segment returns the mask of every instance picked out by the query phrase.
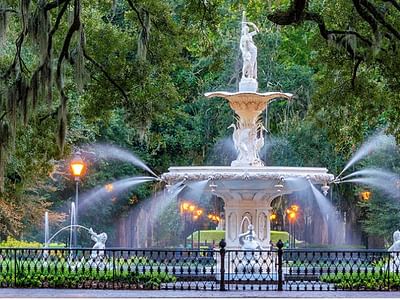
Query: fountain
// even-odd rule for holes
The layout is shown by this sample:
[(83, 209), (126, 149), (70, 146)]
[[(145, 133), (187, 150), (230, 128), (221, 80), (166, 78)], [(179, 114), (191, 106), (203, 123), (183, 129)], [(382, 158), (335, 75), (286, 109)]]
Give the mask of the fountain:
[[(91, 235), (91, 239), (96, 243), (92, 248), (93, 250), (91, 254), (89, 264), (93, 263), (98, 262), (98, 260), (104, 257), (104, 253), (105, 245), (108, 235), (105, 232), (98, 234), (91, 228), (88, 228), (84, 226), (76, 224), (76, 215), (75, 204), (73, 201), (71, 204), (71, 210), (70, 225), (63, 227), (50, 237), (49, 236), (49, 227), (48, 212), (45, 212), (45, 238), (44, 247), (48, 248), (50, 242), (59, 234), (65, 230), (69, 230), (70, 246), (69, 244), (70, 250), (70, 255), (72, 256), (73, 245), (74, 229), (80, 228), (84, 229)], [(44, 252), (44, 258), (48, 257), (48, 251), (47, 248)]]
[[(260, 120), (260, 115), (270, 102), (278, 98), (290, 99), (293, 94), (277, 92), (258, 93), (257, 68), (257, 49), (252, 39), (259, 31), (256, 25), (246, 20), (245, 13), (243, 13), (242, 28), (240, 44), (243, 62), (242, 76), (238, 92), (218, 91), (204, 94), (207, 98), (218, 97), (226, 99), (237, 116), (237, 123), (231, 125), (234, 131), (232, 136), (237, 154), (237, 158), (228, 166), (211, 166), (169, 167), (169, 173), (165, 173), (160, 177), (170, 185), (181, 181), (186, 185), (194, 182), (207, 180), (208, 186), (204, 189), (223, 199), (225, 207), (225, 238), (228, 249), (241, 249), (239, 235), (246, 230), (242, 221), (247, 218), (258, 234), (259, 246), (264, 249), (270, 249), (270, 224), (271, 202), (278, 197), (308, 188), (307, 180), (313, 185), (323, 185), (322, 191), (326, 195), (329, 188), (328, 184), (335, 178), (326, 168), (282, 167), (265, 166), (259, 153), (264, 144), (264, 128)], [(299, 180), (306, 184), (290, 184)], [(250, 31), (249, 25), (255, 30)]]

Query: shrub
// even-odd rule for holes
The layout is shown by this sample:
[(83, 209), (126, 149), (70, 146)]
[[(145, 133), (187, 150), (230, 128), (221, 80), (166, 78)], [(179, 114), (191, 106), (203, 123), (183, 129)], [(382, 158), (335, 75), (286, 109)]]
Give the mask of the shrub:
[[(159, 289), (162, 283), (174, 282), (177, 279), (173, 276), (163, 272), (153, 272), (137, 273), (133, 272), (129, 273), (113, 274), (112, 270), (101, 272), (93, 272), (93, 270), (89, 270), (74, 272), (53, 272), (47, 273), (30, 270), (18, 273), (15, 282), (17, 287), (26, 288), (38, 288), (42, 287), (59, 288), (82, 288), (101, 287), (112, 288), (114, 283), (125, 286), (129, 288), (140, 289)], [(0, 286), (8, 286), (13, 282), (14, 278), (13, 276), (0, 276)]]
[(351, 273), (350, 272), (333, 274), (326, 274), (321, 276), (320, 279), (321, 281), (329, 283), (333, 283), (338, 289), (353, 290), (375, 290), (400, 289), (400, 275), (392, 272), (382, 271), (384, 272), (377, 272), (359, 273), (355, 272)]
[[(8, 236), (6, 240), (0, 242), (0, 248), (40, 248), (44, 247), (44, 244), (35, 241), (31, 242), (22, 240), (18, 240), (10, 236)], [(51, 243), (47, 246), (56, 248), (60, 247), (65, 247), (65, 243)]]

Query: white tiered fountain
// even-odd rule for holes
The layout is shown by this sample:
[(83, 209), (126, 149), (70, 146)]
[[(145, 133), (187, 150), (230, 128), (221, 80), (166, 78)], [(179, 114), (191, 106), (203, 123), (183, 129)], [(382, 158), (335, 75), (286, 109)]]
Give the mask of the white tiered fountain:
[(162, 175), (162, 179), (171, 184), (178, 182), (188, 183), (196, 181), (209, 180), (208, 190), (224, 200), (225, 214), (225, 238), (227, 245), (227, 249), (240, 249), (239, 235), (247, 230), (250, 221), (254, 228), (263, 249), (270, 249), (270, 224), (271, 202), (277, 197), (307, 188), (311, 184), (322, 184), (324, 193), (329, 189), (328, 185), (335, 177), (325, 168), (279, 167), (265, 166), (258, 153), (264, 144), (263, 132), (264, 128), (259, 118), (269, 102), (277, 98), (283, 98), (290, 99), (293, 94), (277, 92), (258, 93), (257, 70), (257, 49), (253, 41), (252, 37), (258, 33), (258, 29), (255, 24), (246, 21), (243, 13), (242, 28), (240, 46), (243, 61), (242, 76), (239, 86), (239, 91), (232, 93), (223, 91), (206, 93), (206, 97), (221, 97), (229, 101), (230, 106), (237, 115), (237, 123), (230, 126), (234, 128), (233, 137), (234, 144), (238, 154), (237, 159), (232, 162), (230, 167), (212, 166), (170, 167), (169, 172)]

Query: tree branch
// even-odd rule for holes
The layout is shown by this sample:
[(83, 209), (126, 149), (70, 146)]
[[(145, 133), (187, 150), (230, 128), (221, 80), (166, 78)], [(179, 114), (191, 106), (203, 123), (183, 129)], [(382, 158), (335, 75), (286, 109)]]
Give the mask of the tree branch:
[(362, 61), (361, 59), (358, 59), (355, 64), (353, 70), (352, 78), (351, 81), (351, 85), (354, 90), (355, 87), (355, 82), (357, 74), (358, 69)]
[(69, 2), (69, 0), (55, 0), (55, 1), (48, 3), (44, 6), (45, 11), (46, 10), (50, 10), (55, 8), (61, 5), (66, 2)]
[(128, 3), (132, 10), (134, 10), (137, 15), (139, 21), (143, 29), (143, 30), (147, 30), (143, 20), (138, 9), (135, 7), (132, 1), (133, 0), (127, 0)]
[(383, 15), (376, 9), (374, 5), (367, 0), (360, 0), (361, 2), (380, 24), (381, 24), (398, 39), (400, 40), (400, 32), (393, 27), (392, 25), (387, 22), (386, 21), (384, 15)]
[(395, 0), (383, 0), (383, 2), (388, 2), (392, 4), (396, 9), (400, 11), (400, 4)]
[(370, 14), (361, 4), (361, 1), (363, 0), (352, 0), (353, 4), (359, 15), (370, 25), (371, 29), (374, 34), (376, 33), (378, 29), (378, 25), (376, 21)]
[(0, 121), (9, 113), (11, 113), (11, 110), (6, 111), (6, 109), (0, 117)]
[[(276, 24), (281, 25), (285, 25), (298, 24), (304, 21), (311, 21), (317, 23), (321, 35), (324, 39), (329, 40), (336, 35), (350, 35), (355, 36), (365, 43), (370, 47), (373, 43), (358, 33), (353, 31), (328, 30), (323, 19), (321, 15), (313, 12), (306, 11), (306, 0), (294, 0), (290, 8), (286, 11), (277, 11), (272, 14), (268, 15), (268, 19)], [(334, 38), (333, 41), (339, 45), (346, 49), (346, 50), (352, 58), (363, 59), (360, 55), (355, 53), (354, 49), (352, 47), (349, 43), (343, 43), (341, 38)]]
[(129, 102), (129, 98), (127, 94), (123, 88), (110, 76), (103, 66), (86, 53), (86, 49), (83, 49), (84, 57), (94, 65), (101, 71), (111, 84), (113, 84), (120, 92), (125, 99), (128, 104)]
[(48, 56), (50, 54), (52, 46), (52, 40), (53, 36), (59, 27), (62, 18), (67, 9), (68, 5), (70, 0), (65, 0), (65, 4), (64, 5), (59, 12), (56, 19), (55, 23), (53, 27), (49, 33), (48, 47), (47, 52)]
[(79, 9), (80, 1), (78, 0), (74, 0), (74, 17), (73, 22), (68, 30), (67, 34), (64, 40), (63, 46), (60, 53), (57, 64), (56, 75), (58, 88), (61, 94), (62, 98), (66, 97), (63, 90), (61, 79), (61, 68), (64, 58), (68, 57), (68, 51), (71, 40), (74, 32), (79, 30), (81, 24), (80, 20), (80, 16)]
[(16, 10), (11, 8), (0, 8), (0, 12), (11, 13), (19, 14), (20, 13)]

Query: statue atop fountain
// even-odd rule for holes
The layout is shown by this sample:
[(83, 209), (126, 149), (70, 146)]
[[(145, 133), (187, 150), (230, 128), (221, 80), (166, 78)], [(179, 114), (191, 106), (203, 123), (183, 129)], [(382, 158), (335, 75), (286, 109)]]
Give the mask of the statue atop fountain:
[[(253, 38), (259, 31), (259, 30), (255, 24), (251, 22), (246, 22), (245, 12), (243, 12), (242, 27), (241, 32), (240, 45), (240, 49), (242, 53), (243, 66), (242, 69), (242, 76), (241, 80), (239, 84), (239, 91), (251, 91), (256, 92), (258, 88), (257, 75), (257, 48), (254, 43)], [(255, 30), (250, 32), (249, 25), (253, 27)]]
[[(221, 97), (227, 99), (231, 107), (238, 116), (237, 123), (230, 126), (234, 128), (233, 137), (234, 144), (238, 154), (237, 159), (232, 162), (230, 166), (265, 166), (260, 157), (259, 152), (264, 144), (264, 128), (259, 118), (261, 113), (265, 109), (269, 102), (277, 98), (283, 98), (290, 99), (293, 94), (277, 92), (258, 93), (257, 68), (257, 49), (252, 38), (260, 31), (254, 23), (246, 21), (245, 11), (242, 16), (241, 29), (240, 48), (242, 55), (243, 66), (241, 79), (239, 83), (239, 91), (234, 93), (226, 92), (219, 92), (205, 93), (206, 97)], [(250, 30), (249, 26), (253, 27), (253, 31)]]

